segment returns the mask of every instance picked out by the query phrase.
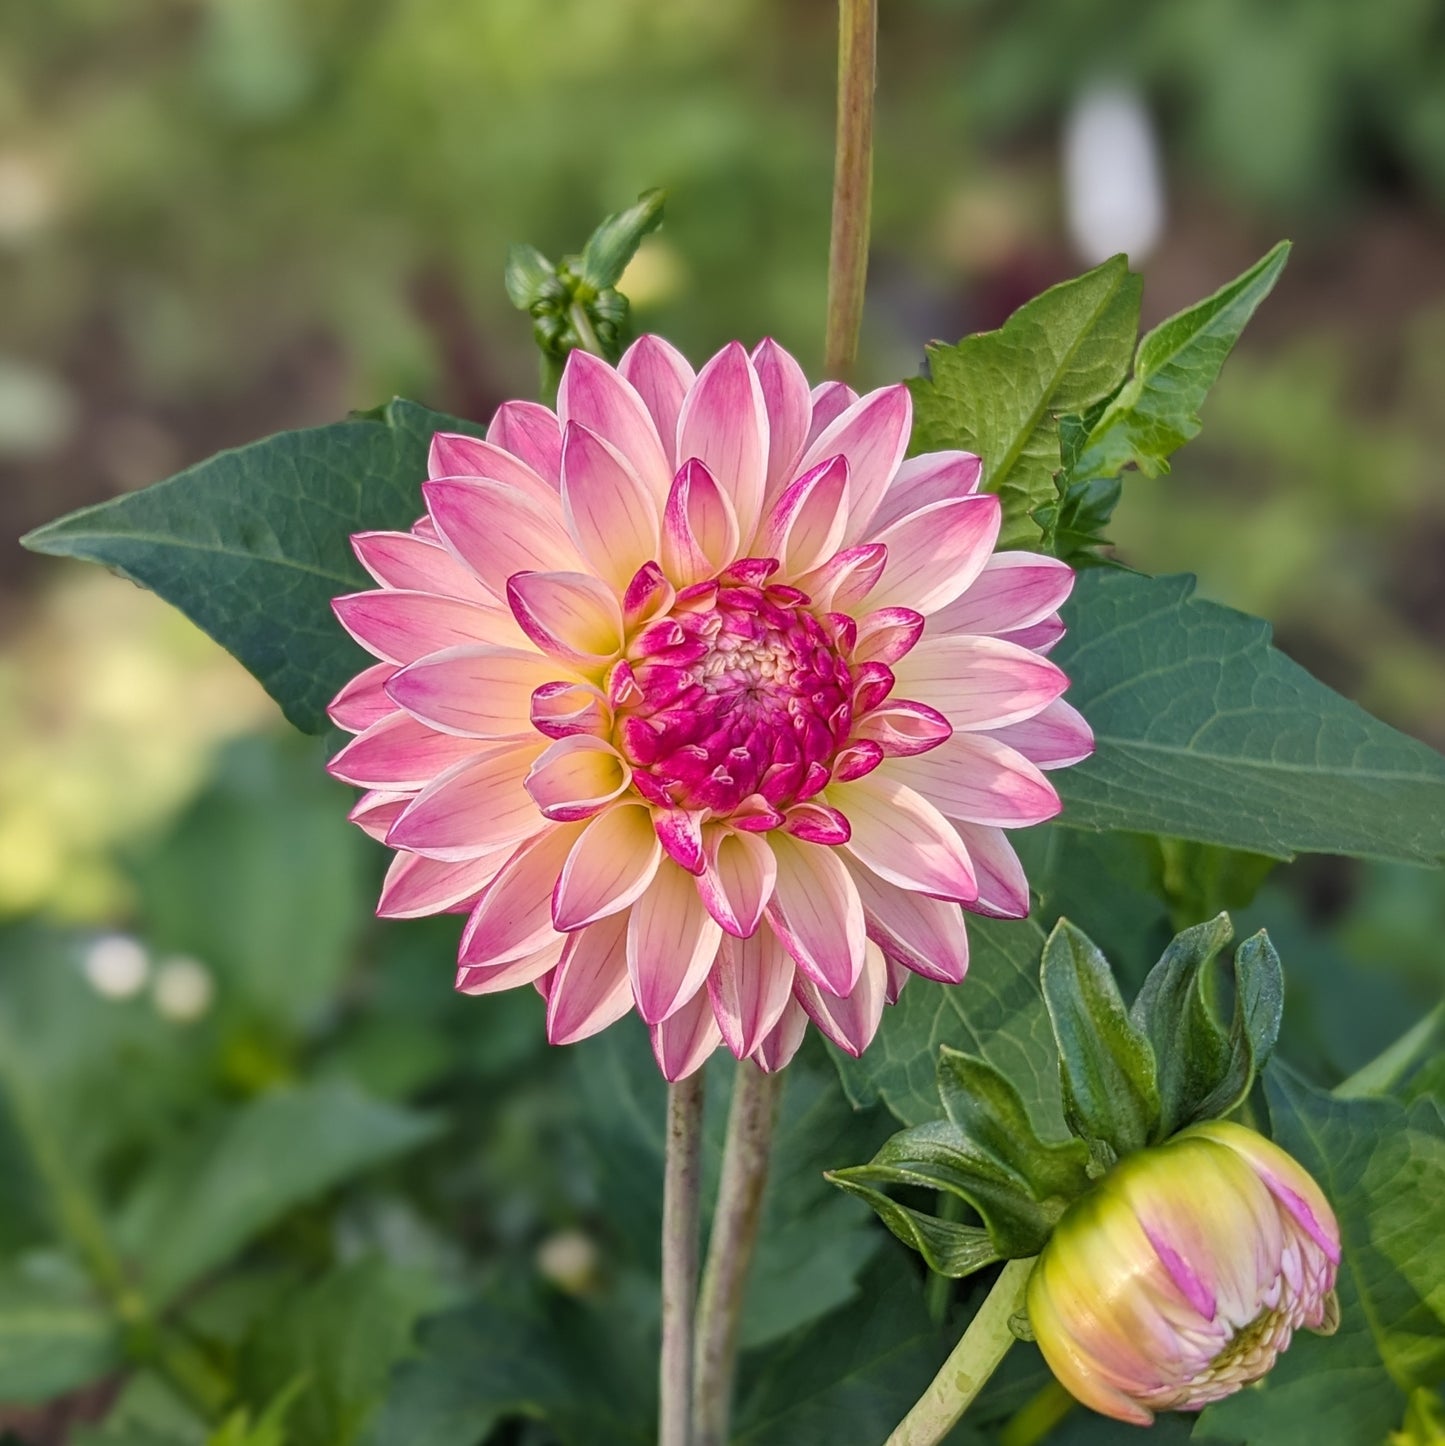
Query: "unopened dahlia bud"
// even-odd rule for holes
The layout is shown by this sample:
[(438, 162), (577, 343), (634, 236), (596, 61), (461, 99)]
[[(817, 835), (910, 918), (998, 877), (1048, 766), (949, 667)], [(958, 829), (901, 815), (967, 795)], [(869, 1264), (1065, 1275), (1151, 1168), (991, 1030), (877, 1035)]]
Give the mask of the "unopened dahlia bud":
[(1106, 1416), (1147, 1425), (1157, 1410), (1198, 1410), (1266, 1374), (1299, 1326), (1327, 1335), (1338, 1325), (1334, 1289), (1341, 1240), (1335, 1216), (1314, 1180), (1287, 1153), (1247, 1128), (1218, 1120), (1191, 1128), (1161, 1146), (1127, 1157), (1066, 1212), (1040, 1257), (1028, 1286), (1028, 1314), (1038, 1345), (1057, 1378), (1081, 1402)]

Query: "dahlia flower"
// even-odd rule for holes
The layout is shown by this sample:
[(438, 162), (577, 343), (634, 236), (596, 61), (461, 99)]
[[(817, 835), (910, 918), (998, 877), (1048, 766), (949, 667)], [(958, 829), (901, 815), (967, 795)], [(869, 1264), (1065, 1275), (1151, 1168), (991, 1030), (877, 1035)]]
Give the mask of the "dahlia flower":
[(341, 624), (377, 659), (332, 701), (332, 720), (357, 735), (330, 763), (334, 775), (367, 790), (351, 817), (396, 851), (378, 905), (384, 917), (465, 911), (457, 987), (478, 994), (532, 983), (545, 997), (549, 1039), (572, 1043), (637, 1008), (669, 1080), (690, 1073), (720, 1044), (772, 1071), (792, 1058), (809, 1019), (843, 1050), (861, 1053), (909, 972), (956, 984), (968, 965), (962, 908), (1007, 918), (1028, 912), (1027, 881), (1003, 830), (1048, 819), (1061, 805), (1044, 772), (1090, 753), (1090, 729), (1061, 698), (1068, 680), (1044, 655), (1062, 633), (1057, 610), (1072, 586), (1072, 570), (1049, 557), (994, 550), (1001, 520), (998, 498), (978, 492), (980, 459), (957, 450), (904, 458), (911, 426), (910, 394), (900, 384), (860, 397), (838, 382), (810, 389), (796, 361), (774, 343), (726, 346), (697, 373), (669, 343), (643, 336), (614, 368), (581, 350), (570, 354), (554, 411), (526, 401), (503, 404), (483, 440), (438, 433), (431, 446), (424, 516), (409, 533), (363, 532), (352, 543), (378, 588), (335, 599)]
[(1056, 1377), (1081, 1402), (1106, 1416), (1149, 1425), (1156, 1410), (1198, 1410), (1267, 1373), (1300, 1326), (1327, 1334), (1338, 1324), (1333, 1287), (1340, 1258), (1340, 1234), (1334, 1214), (1313, 1178), (1283, 1150), (1242, 1125), (1218, 1121), (1190, 1128), (1163, 1145), (1128, 1157), (1064, 1214), (1040, 1257), (1028, 1284), (1027, 1311), (1038, 1345)]

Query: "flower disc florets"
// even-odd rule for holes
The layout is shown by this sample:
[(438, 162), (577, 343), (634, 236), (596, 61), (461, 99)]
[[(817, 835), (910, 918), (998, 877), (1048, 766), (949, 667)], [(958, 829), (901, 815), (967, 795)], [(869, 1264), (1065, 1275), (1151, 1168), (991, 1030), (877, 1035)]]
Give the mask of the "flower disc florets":
[(439, 433), (422, 490), (428, 512), (409, 533), (358, 534), (353, 546), (379, 588), (335, 600), (340, 621), (377, 660), (333, 700), (332, 719), (358, 736), (331, 762), (334, 774), (368, 790), (352, 817), (396, 851), (378, 911), (391, 916), (466, 911), (457, 986), (474, 994), (531, 983), (546, 996), (549, 1038), (580, 1040), (636, 1007), (670, 1079), (694, 1070), (719, 1043), (771, 1070), (787, 1063), (810, 1019), (843, 1049), (860, 1053), (909, 972), (958, 983), (968, 964), (962, 908), (1009, 918), (1028, 912), (1027, 882), (1003, 831), (1052, 817), (1060, 804), (1043, 771), (1080, 760), (1093, 748), (1088, 725), (1060, 698), (1068, 679), (1043, 656), (1063, 632), (1057, 616), (1074, 574), (1053, 558), (995, 550), (999, 499), (979, 492), (980, 460), (960, 451), (904, 459), (912, 416), (904, 386), (858, 396), (837, 382), (810, 391), (797, 362), (773, 344), (726, 347), (698, 373), (660, 338), (642, 337), (614, 369), (583, 352), (571, 353), (554, 411), (523, 401), (503, 405), (482, 440)]

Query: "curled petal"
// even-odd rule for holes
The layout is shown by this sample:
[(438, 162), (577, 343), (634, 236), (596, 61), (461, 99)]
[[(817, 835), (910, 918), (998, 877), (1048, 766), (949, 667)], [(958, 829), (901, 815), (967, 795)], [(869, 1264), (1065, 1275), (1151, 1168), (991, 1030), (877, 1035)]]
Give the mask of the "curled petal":
[(563, 436), (561, 494), (567, 530), (597, 575), (621, 590), (643, 565), (659, 556), (659, 510), (656, 499), (625, 456), (595, 433), (570, 421)]
[(558, 414), (565, 434), (567, 422), (579, 423), (611, 445), (630, 465), (657, 503), (665, 496), (673, 471), (645, 402), (631, 383), (605, 362), (579, 348), (569, 354), (558, 390)]
[(830, 791), (830, 796), (848, 817), (853, 833), (845, 849), (880, 877), (903, 888), (963, 903), (974, 902), (978, 891), (972, 864), (956, 831), (939, 810), (912, 789), (884, 776), (882, 770)]
[(677, 456), (681, 465), (692, 459), (702, 461), (732, 505), (743, 544), (752, 540), (761, 514), (768, 453), (768, 421), (761, 388), (745, 350), (735, 341), (713, 357), (703, 368), (683, 404), (678, 421)]
[(558, 930), (571, 931), (628, 908), (651, 885), (663, 853), (652, 826), (649, 811), (639, 804), (623, 802), (601, 814), (586, 826), (557, 873), (552, 901), (553, 920)]
[(921, 614), (909, 607), (895, 606), (870, 612), (857, 622), (855, 641), (851, 650), (855, 664), (871, 660), (890, 666), (911, 651), (923, 634), (926, 621)]
[[(707, 831), (705, 847), (705, 866), (697, 885), (704, 904), (726, 933), (739, 938), (745, 938), (756, 934), (765, 908), (773, 893), (777, 871), (776, 857), (767, 841), (753, 833), (714, 827)], [(740, 1056), (751, 1052), (743, 1049)]]
[(852, 833), (847, 819), (838, 809), (815, 802), (802, 802), (792, 806), (785, 814), (784, 832), (806, 842), (823, 845), (837, 845), (846, 843)]
[(544, 684), (531, 695), (530, 720), (533, 727), (549, 738), (559, 738), (583, 733), (603, 737), (611, 726), (611, 710), (601, 690), (593, 685), (558, 680)]
[(703, 905), (692, 876), (665, 858), (659, 865), (651, 883), (631, 909), (627, 943), (628, 966), (638, 1010), (648, 1024), (658, 1024), (684, 1007), (702, 988), (715, 959), (723, 933)]
[(547, 995), (547, 1038), (554, 1045), (571, 1044), (597, 1033), (629, 1012), (633, 1002), (626, 962), (626, 915), (614, 914), (568, 935)]
[(534, 761), (523, 784), (543, 816), (554, 821), (571, 822), (591, 817), (622, 793), (631, 781), (631, 769), (609, 743), (582, 733), (555, 741)]
[(677, 422), (683, 401), (696, 378), (693, 368), (676, 348), (658, 336), (647, 334), (638, 338), (623, 355), (618, 365), (618, 371), (637, 391), (653, 420), (670, 470), (675, 470), (679, 462), (676, 453)]
[(596, 668), (614, 659), (622, 647), (623, 629), (621, 613), (615, 594), (596, 578), (583, 573), (553, 573), (527, 572), (515, 574), (507, 583), (507, 597), (516, 621), (534, 645), (552, 657), (581, 667)]
[(835, 782), (846, 783), (862, 777), (879, 766), (885, 756), (883, 748), (874, 740), (864, 738), (855, 740), (839, 752), (834, 759), (832, 777)]
[(503, 403), (497, 410), (487, 430), (487, 441), (518, 458), (551, 486), (556, 487), (560, 483), (561, 429), (557, 415), (548, 408), (534, 402), (518, 400)]
[(953, 734), (953, 728), (946, 718), (928, 705), (905, 699), (894, 699), (873, 710), (855, 728), (855, 738), (876, 743), (881, 756), (893, 757), (920, 754), (939, 746)]
[(707, 993), (703, 991), (693, 995), (675, 1013), (653, 1025), (651, 1033), (654, 1054), (664, 1078), (673, 1083), (695, 1072), (723, 1040), (714, 1016)]
[(641, 567), (628, 583), (622, 602), (624, 625), (629, 631), (662, 616), (671, 608), (676, 598), (676, 591), (656, 562), (649, 561)]
[(665, 851), (673, 861), (692, 875), (700, 875), (704, 872), (705, 862), (702, 835), (702, 812), (670, 807), (657, 810), (654, 814), (654, 828)]
[(385, 686), (390, 699), (414, 717), (440, 731), (479, 739), (526, 738), (534, 732), (529, 719), (534, 691), (556, 680), (557, 664), (530, 651), (481, 645), (442, 648), (395, 672)]
[(835, 849), (799, 841), (778, 833), (769, 841), (778, 863), (774, 893), (766, 908), (766, 918), (797, 965), (815, 983), (837, 996), (852, 990), (863, 964), (865, 933), (861, 901), (852, 879)]

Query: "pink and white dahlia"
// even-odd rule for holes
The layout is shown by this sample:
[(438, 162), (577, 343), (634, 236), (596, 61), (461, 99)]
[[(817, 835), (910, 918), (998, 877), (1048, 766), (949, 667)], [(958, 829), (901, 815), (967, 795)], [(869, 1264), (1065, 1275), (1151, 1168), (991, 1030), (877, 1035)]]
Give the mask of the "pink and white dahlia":
[(809, 1019), (845, 1051), (861, 1053), (910, 971), (951, 984), (963, 979), (969, 953), (961, 909), (1020, 918), (1029, 907), (1026, 879), (1003, 830), (1049, 819), (1061, 805), (1043, 770), (1082, 760), (1093, 748), (1089, 727), (1061, 697), (1068, 679), (1043, 656), (1062, 633), (1058, 613), (1074, 574), (1048, 556), (993, 551), (1001, 523), (998, 498), (978, 492), (980, 459), (959, 451), (905, 458), (912, 406), (901, 384), (860, 397), (838, 382), (810, 389), (796, 361), (774, 343), (726, 346), (697, 373), (669, 343), (643, 336), (613, 368), (583, 351), (570, 355), (554, 411), (526, 401), (503, 404), (483, 440), (438, 433), (431, 446), (425, 515), (409, 533), (359, 533), (353, 546), (379, 588), (335, 600), (340, 622), (377, 661), (346, 686), (330, 706), (334, 722), (357, 735), (329, 765), (337, 777), (368, 790), (351, 817), (395, 850), (378, 909), (386, 917), (465, 911), (457, 988), (479, 994), (531, 983), (546, 997), (549, 1039), (576, 1042), (637, 1007), (668, 1079), (692, 1072), (719, 1043), (771, 1070), (792, 1058)]

